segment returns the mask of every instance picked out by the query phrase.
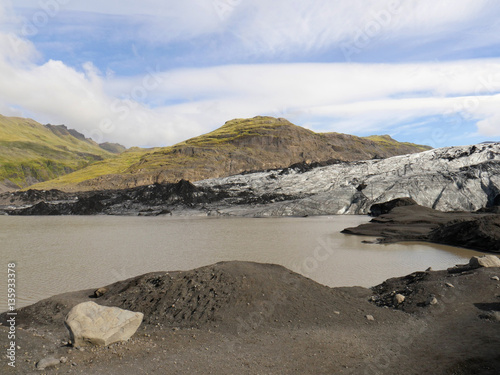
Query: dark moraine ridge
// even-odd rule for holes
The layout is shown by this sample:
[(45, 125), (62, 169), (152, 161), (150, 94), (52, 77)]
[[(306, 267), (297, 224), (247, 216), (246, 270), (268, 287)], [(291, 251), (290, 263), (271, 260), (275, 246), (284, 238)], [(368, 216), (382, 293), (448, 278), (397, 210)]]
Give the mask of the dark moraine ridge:
[(341, 232), (349, 234), (381, 237), (378, 242), (387, 243), (406, 241), (425, 241), (489, 252), (500, 253), (500, 206), (494, 206), (473, 212), (443, 212), (418, 205), (409, 198), (400, 198), (382, 204), (372, 205), (371, 214), (376, 217), (366, 224), (353, 228), (346, 228)]

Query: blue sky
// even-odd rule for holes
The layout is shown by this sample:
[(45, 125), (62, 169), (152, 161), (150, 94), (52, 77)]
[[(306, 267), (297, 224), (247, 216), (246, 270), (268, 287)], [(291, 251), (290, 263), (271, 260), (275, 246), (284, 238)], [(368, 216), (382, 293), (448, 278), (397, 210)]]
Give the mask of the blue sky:
[(27, 0), (0, 0), (0, 114), (35, 118), (42, 123), (65, 124), (99, 141), (114, 141), (130, 146), (158, 146), (169, 145), (215, 129), (231, 119), (266, 115), (281, 117), (316, 131), (333, 131), (359, 135), (388, 134), (399, 140), (427, 144), (437, 147), (500, 139), (500, 3), (492, 0), (423, 0), (417, 1), (389, 0), (187, 0), (183, 2), (166, 0), (125, 1)]

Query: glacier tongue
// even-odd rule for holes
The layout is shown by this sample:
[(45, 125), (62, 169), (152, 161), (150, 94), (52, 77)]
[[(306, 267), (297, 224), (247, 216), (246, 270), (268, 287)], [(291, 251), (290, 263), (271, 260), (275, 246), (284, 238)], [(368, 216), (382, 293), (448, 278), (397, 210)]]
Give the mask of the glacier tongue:
[(474, 211), (491, 204), (500, 192), (500, 142), (467, 146), (450, 147), (431, 150), (420, 153), (393, 157), (386, 159), (339, 163), (302, 172), (292, 169), (267, 171), (199, 181), (196, 185), (228, 192), (230, 196), (235, 198), (247, 194), (259, 196), (274, 195), (293, 196), (294, 199), (273, 203), (238, 206), (229, 204), (218, 208), (218, 213), (232, 215), (269, 216), (292, 216), (334, 214), (366, 214), (372, 204), (384, 202), (401, 197), (411, 197), (420, 205), (443, 211)]

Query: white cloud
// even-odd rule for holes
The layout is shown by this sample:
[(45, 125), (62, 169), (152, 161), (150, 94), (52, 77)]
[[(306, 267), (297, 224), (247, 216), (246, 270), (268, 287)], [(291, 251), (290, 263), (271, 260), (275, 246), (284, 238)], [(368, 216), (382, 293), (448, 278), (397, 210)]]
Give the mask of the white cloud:
[(168, 0), (122, 1), (96, 1), (42, 0), (36, 3), (28, 0), (16, 0), (16, 7), (28, 7), (31, 11), (27, 17), (29, 22), (39, 10), (48, 9), (46, 4), (53, 4), (52, 9), (101, 14), (112, 16), (124, 16), (142, 25), (134, 36), (150, 43), (170, 43), (174, 41), (183, 41), (200, 36), (209, 36), (217, 38), (223, 35), (232, 36), (231, 52), (248, 55), (293, 54), (324, 50), (328, 48), (352, 48), (360, 50), (378, 45), (379, 41), (405, 40), (412, 37), (415, 42), (436, 40), (461, 35), (459, 42), (445, 48), (459, 48), (458, 44), (470, 45), (471, 39), (476, 43), (489, 43), (485, 39), (471, 33), (481, 30), (482, 35), (488, 33), (490, 43), (499, 40), (499, 25), (495, 18), (500, 6), (489, 0), (424, 0), (414, 1), (392, 0), (334, 0), (203, 0), (180, 1)]
[[(100, 141), (115, 141), (129, 146), (136, 145), (153, 146), (169, 144), (212, 130), (231, 118), (264, 115), (281, 116), (314, 129), (321, 123), (321, 130), (354, 133), (382, 133), (399, 124), (414, 121), (425, 116), (459, 115), (477, 122), (478, 131), (485, 136), (498, 136), (498, 121), (500, 117), (500, 59), (483, 59), (443, 62), (402, 64), (353, 64), (349, 63), (301, 64), (251, 64), (157, 71), (157, 67), (145, 68), (143, 74), (131, 78), (103, 73), (90, 61), (77, 70), (60, 61), (51, 60), (41, 63), (35, 46), (22, 35), (3, 28), (0, 38), (0, 111), (8, 114), (21, 112), (43, 122), (64, 123)], [(160, 41), (165, 33), (175, 39), (218, 32), (223, 28), (234, 33), (246, 48), (280, 53), (298, 49), (316, 50), (355, 39), (358, 32), (369, 30), (373, 20), (378, 20), (383, 29), (372, 40), (387, 39), (418, 34), (432, 36), (435, 31), (451, 32), (457, 27), (469, 27), (477, 22), (474, 17), (485, 12), (485, 1), (435, 1), (403, 2), (391, 11), (387, 1), (373, 1), (370, 8), (361, 0), (342, 2), (320, 1), (276, 0), (272, 2), (261, 0), (248, 1), (222, 0), (231, 7), (217, 10), (218, 0), (187, 2), (114, 2), (46, 0), (56, 2), (70, 10), (128, 15), (145, 14), (158, 20), (165, 18), (168, 22), (153, 22), (150, 30)], [(0, 21), (11, 18), (9, 9), (0, 5)], [(18, 1), (16, 7), (33, 3), (25, 1)], [(384, 20), (385, 11), (391, 16)]]
[(499, 137), (500, 135), (500, 114), (496, 114), (484, 120), (479, 121), (477, 124), (479, 132), (482, 135), (492, 137)]
[[(306, 64), (242, 65), (160, 72), (151, 71), (143, 76), (128, 79), (103, 76), (91, 63), (85, 65), (82, 72), (78, 72), (59, 61), (50, 61), (40, 66), (21, 67), (3, 62), (0, 71), (0, 79), (11, 84), (0, 87), (0, 95), (4, 99), (4, 106), (17, 105), (29, 112), (38, 114), (40, 120), (55, 123), (64, 123), (100, 140), (114, 140), (128, 145), (154, 145), (169, 144), (214, 129), (229, 119), (264, 114), (287, 117), (304, 125), (320, 117), (325, 125), (322, 130), (357, 133), (364, 132), (380, 133), (399, 123), (427, 116), (440, 116), (458, 114), (478, 121), (479, 131), (486, 136), (494, 135), (499, 114), (500, 93), (500, 59), (447, 62), (446, 63), (414, 64)], [(155, 108), (147, 105), (152, 102), (159, 103)]]

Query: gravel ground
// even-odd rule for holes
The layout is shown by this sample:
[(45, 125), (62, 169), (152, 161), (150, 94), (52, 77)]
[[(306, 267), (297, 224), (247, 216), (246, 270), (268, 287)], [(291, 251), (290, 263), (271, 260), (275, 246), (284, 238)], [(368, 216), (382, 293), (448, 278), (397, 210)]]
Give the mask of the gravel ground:
[[(371, 289), (357, 287), (329, 288), (279, 266), (244, 262), (225, 262), (190, 271), (151, 273), (107, 286), (107, 292), (99, 298), (91, 298), (93, 290), (58, 295), (19, 310), (17, 320), (16, 369), (9, 367), (3, 354), (0, 372), (4, 374), (325, 374), (500, 374), (500, 283), (493, 276), (500, 276), (500, 268), (482, 268), (461, 273), (450, 273), (446, 271), (424, 271), (393, 279)], [(128, 342), (102, 347), (73, 348), (67, 344), (69, 336), (63, 325), (64, 317), (72, 306), (83, 301), (93, 301), (101, 305), (116, 306), (145, 313), (144, 321), (136, 333)], [(68, 359), (58, 365), (42, 371), (36, 370), (36, 362), (47, 357)], [(0, 340), (4, 354), (8, 347), (6, 316), (1, 315)], [(393, 297), (398, 293), (406, 299), (398, 304)]]

